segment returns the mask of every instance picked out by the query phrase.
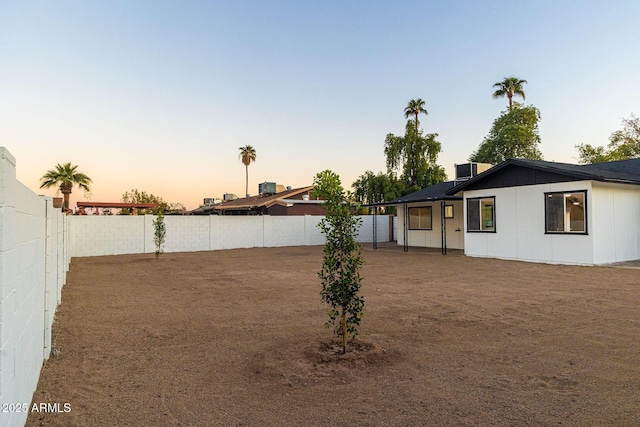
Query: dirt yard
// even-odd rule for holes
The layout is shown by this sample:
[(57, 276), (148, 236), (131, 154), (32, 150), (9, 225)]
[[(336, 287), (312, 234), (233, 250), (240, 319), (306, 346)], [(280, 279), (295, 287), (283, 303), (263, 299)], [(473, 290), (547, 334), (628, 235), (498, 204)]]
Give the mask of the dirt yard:
[(326, 308), (320, 302), (318, 273), (322, 260), (321, 246), (165, 254), (156, 262), (151, 254), (73, 259), (52, 335), (59, 354), (45, 363), (33, 403), (60, 403), (60, 413), (30, 413), (27, 426), (444, 426), (539, 426), (561, 425), (640, 426), (640, 269), (559, 266), (472, 258), (417, 251), (406, 253), (396, 249), (364, 250), (363, 289), (365, 308), (357, 350), (342, 357), (331, 353), (331, 330), (325, 328)]

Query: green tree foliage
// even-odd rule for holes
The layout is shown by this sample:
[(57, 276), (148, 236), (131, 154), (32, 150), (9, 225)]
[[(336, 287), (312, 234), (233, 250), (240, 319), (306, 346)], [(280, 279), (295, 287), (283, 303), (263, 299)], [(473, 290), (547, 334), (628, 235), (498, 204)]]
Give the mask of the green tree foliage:
[(539, 134), (538, 123), (540, 119), (540, 112), (535, 106), (524, 106), (518, 103), (514, 103), (512, 109), (505, 111), (494, 121), (490, 131), (478, 148), (468, 159), (473, 162), (490, 163), (496, 165), (510, 158), (542, 159), (542, 155), (538, 147), (541, 141)]
[(321, 280), (322, 286), (321, 295), (322, 301), (330, 305), (328, 327), (333, 326), (336, 336), (342, 337), (343, 347), (343, 354), (347, 351), (349, 339), (357, 336), (364, 306), (364, 299), (359, 294), (361, 283), (360, 269), (363, 262), (361, 255), (361, 245), (355, 241), (362, 221), (352, 213), (351, 194), (343, 189), (339, 176), (332, 171), (326, 170), (317, 174), (314, 179), (314, 193), (325, 200), (324, 205), (327, 211), (325, 218), (318, 224), (326, 238), (322, 269), (318, 274)]
[(60, 192), (63, 194), (63, 202), (62, 210), (64, 211), (69, 210), (69, 199), (73, 186), (75, 185), (87, 192), (89, 192), (92, 181), (88, 176), (82, 173), (77, 170), (78, 166), (69, 163), (57, 164), (54, 169), (47, 171), (41, 178), (41, 188), (59, 187)]
[[(392, 200), (430, 185), (445, 181), (447, 177), (444, 168), (436, 164), (437, 158), (441, 150), (441, 144), (436, 139), (438, 135), (434, 133), (424, 135), (419, 128), (419, 114), (428, 114), (425, 108), (425, 102), (421, 99), (411, 99), (404, 110), (404, 115), (407, 120), (404, 137), (388, 134), (385, 140), (384, 151), (386, 158), (387, 172), (375, 174), (368, 170), (356, 180), (352, 185), (355, 191), (355, 198), (358, 203), (373, 204)], [(393, 214), (396, 208), (390, 207), (386, 211)]]
[(494, 99), (501, 98), (505, 96), (508, 98), (509, 104), (509, 110), (512, 110), (513, 104), (513, 96), (517, 95), (521, 96), (524, 101), (525, 99), (525, 94), (523, 90), (523, 84), (527, 83), (527, 81), (511, 76), (509, 77), (506, 77), (503, 81), (495, 83), (493, 86), (497, 90), (492, 95)]
[(640, 157), (640, 119), (632, 114), (631, 117), (622, 121), (623, 128), (612, 133), (609, 138), (609, 143), (607, 147), (601, 146), (594, 147), (588, 144), (576, 145), (579, 153), (579, 162), (583, 164), (606, 162)]
[[(149, 214), (157, 214), (160, 212), (166, 213), (167, 212), (182, 212), (187, 209), (180, 203), (167, 203), (163, 198), (144, 191), (140, 191), (137, 189), (133, 189), (122, 194), (121, 201), (124, 203), (148, 203), (159, 204), (158, 208), (152, 209), (136, 209), (135, 213), (140, 215)], [(121, 210), (121, 214), (126, 215), (133, 214), (132, 209), (125, 208)]]
[(408, 121), (405, 128), (405, 136), (398, 136), (391, 134), (387, 135), (384, 148), (388, 173), (400, 172), (400, 179), (404, 186), (402, 195), (411, 193), (427, 186), (445, 181), (447, 177), (443, 167), (436, 164), (437, 158), (441, 150), (441, 143), (436, 140), (438, 134), (434, 133), (423, 135), (422, 131), (416, 128), (412, 121)]
[(163, 246), (165, 241), (166, 233), (166, 228), (164, 220), (164, 214), (162, 210), (160, 210), (157, 215), (157, 218), (153, 221), (154, 231), (154, 243), (156, 247), (155, 258), (157, 259), (163, 251)]
[[(376, 175), (371, 171), (367, 171), (359, 177), (352, 185), (354, 192), (355, 201), (359, 204), (372, 204), (381, 203), (395, 199), (403, 195), (404, 186), (393, 173), (384, 173), (380, 172)], [(395, 214), (395, 207), (385, 207), (386, 213)]]
[(253, 162), (255, 162), (256, 158), (256, 151), (251, 145), (247, 145), (239, 148), (240, 153), (239, 154), (239, 158), (245, 166), (246, 170), (246, 191), (245, 193), (247, 197), (249, 197), (248, 182), (248, 166)]

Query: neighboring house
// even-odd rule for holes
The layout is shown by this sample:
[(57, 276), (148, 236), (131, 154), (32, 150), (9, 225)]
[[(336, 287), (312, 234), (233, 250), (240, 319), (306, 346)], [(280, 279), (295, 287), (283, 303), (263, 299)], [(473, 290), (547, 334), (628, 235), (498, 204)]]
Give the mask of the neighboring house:
[(464, 213), (464, 249), (466, 255), (551, 263), (593, 265), (640, 259), (640, 159), (635, 159), (586, 165), (580, 165), (520, 159), (510, 159), (446, 191), (447, 196), (462, 196)]
[(313, 186), (305, 187), (278, 192), (273, 194), (269, 193), (265, 193), (255, 196), (228, 201), (212, 206), (204, 206), (189, 212), (186, 214), (201, 215), (209, 215), (213, 214), (222, 215), (325, 215), (326, 211), (322, 205), (324, 201), (314, 199), (312, 195)]

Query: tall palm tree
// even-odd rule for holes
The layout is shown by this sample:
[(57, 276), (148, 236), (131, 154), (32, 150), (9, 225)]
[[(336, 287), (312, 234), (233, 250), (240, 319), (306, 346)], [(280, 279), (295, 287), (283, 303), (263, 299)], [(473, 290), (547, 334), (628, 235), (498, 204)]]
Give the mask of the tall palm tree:
[(424, 108), (426, 102), (419, 98), (420, 99), (413, 100), (413, 99), (408, 102), (407, 106), (404, 111), (405, 118), (409, 118), (409, 116), (414, 115), (415, 117), (416, 131), (418, 128), (418, 123), (419, 125), (418, 116), (421, 112), (428, 116), (428, 111)]
[(69, 210), (69, 197), (72, 192), (73, 185), (76, 185), (80, 188), (86, 191), (90, 191), (90, 187), (92, 180), (85, 174), (77, 171), (78, 166), (69, 163), (61, 164), (57, 164), (55, 168), (48, 171), (44, 174), (40, 180), (42, 181), (40, 188), (49, 188), (54, 186), (58, 186), (64, 197), (63, 208), (62, 206), (63, 211)]
[(522, 97), (523, 100), (525, 100), (525, 94), (522, 85), (528, 82), (522, 79), (517, 78), (513, 76), (509, 76), (511, 77), (506, 77), (503, 81), (495, 83), (493, 87), (498, 89), (493, 93), (493, 98), (495, 99), (507, 96), (509, 101), (509, 109), (511, 112), (513, 103), (512, 99), (514, 95), (518, 95)]
[(256, 151), (251, 145), (247, 145), (239, 148), (240, 151), (239, 158), (246, 167), (246, 197), (249, 197), (248, 184), (248, 167), (251, 162), (255, 162), (256, 158)]

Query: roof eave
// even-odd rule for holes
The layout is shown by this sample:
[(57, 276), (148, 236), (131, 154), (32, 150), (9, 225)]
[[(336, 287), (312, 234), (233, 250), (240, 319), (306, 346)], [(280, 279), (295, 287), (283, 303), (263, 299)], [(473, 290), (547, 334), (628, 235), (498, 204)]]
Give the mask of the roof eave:
[(602, 182), (612, 183), (627, 184), (636, 185), (640, 185), (640, 181), (624, 179), (608, 178), (597, 179), (595, 178), (591, 178), (592, 180)]

